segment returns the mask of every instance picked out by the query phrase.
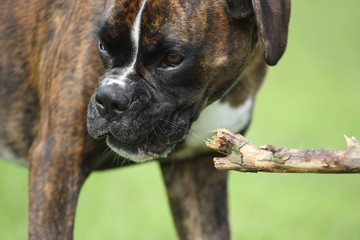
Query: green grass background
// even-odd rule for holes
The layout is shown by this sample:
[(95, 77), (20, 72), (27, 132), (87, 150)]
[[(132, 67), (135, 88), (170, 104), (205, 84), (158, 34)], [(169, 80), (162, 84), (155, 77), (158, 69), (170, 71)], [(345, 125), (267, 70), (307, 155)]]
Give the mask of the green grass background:
[[(340, 149), (346, 147), (342, 134), (353, 135), (360, 139), (360, 5), (358, 0), (338, 1), (299, 1), (293, 1), (288, 47), (284, 56), (277, 66), (270, 69), (266, 80), (258, 95), (253, 122), (247, 136), (250, 141), (257, 145), (268, 144), (298, 148), (317, 148)], [(256, 174), (231, 172), (229, 186), (232, 239), (275, 239), (279, 240), (296, 239), (318, 240), (325, 239), (360, 239), (360, 175), (269, 174), (260, 173)], [(96, 173), (92, 174), (85, 184), (80, 196), (75, 227), (75, 238), (87, 240), (110, 239), (152, 239), (161, 240), (176, 239), (176, 235), (157, 163), (153, 162), (139, 166)], [(0, 161), (0, 239), (9, 240), (26, 239), (27, 223), (27, 169), (4, 161)]]

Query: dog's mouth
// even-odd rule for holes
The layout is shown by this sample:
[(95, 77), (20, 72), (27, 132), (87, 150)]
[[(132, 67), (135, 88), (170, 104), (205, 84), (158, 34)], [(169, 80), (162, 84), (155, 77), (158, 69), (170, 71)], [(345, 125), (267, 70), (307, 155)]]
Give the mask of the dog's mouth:
[(176, 143), (171, 144), (167, 144), (157, 140), (150, 142), (146, 143), (143, 145), (130, 147), (120, 141), (110, 134), (106, 135), (106, 142), (109, 147), (115, 152), (121, 156), (127, 159), (131, 160), (135, 162), (143, 162), (156, 159), (165, 158), (172, 150), (175, 147)]
[(166, 120), (161, 120), (156, 124), (147, 129), (129, 128), (120, 129), (117, 124), (108, 126), (106, 131), (104, 131), (99, 135), (93, 135), (94, 138), (105, 138), (108, 146), (117, 154), (125, 158), (135, 162), (142, 162), (164, 158), (172, 151), (176, 144), (184, 139), (190, 126), (189, 122), (184, 120), (170, 125)]

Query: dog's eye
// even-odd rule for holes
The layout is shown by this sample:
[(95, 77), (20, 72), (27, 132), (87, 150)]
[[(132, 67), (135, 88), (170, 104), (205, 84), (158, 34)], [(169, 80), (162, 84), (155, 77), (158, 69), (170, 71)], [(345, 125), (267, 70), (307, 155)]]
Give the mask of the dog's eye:
[(105, 47), (105, 46), (101, 40), (99, 40), (98, 43), (99, 50), (102, 52), (106, 52), (107, 51)]
[(177, 66), (183, 61), (184, 57), (176, 52), (172, 51), (168, 53), (167, 53), (164, 58), (162, 64), (165, 67), (173, 67)]

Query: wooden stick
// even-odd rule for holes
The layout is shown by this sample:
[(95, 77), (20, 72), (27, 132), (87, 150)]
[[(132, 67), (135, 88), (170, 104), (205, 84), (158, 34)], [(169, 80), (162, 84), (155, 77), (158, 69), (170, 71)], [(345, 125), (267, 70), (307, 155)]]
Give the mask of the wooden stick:
[(345, 136), (347, 146), (345, 150), (300, 150), (283, 147), (279, 147), (268, 145), (258, 147), (250, 143), (240, 134), (234, 134), (224, 128), (220, 128), (215, 130), (215, 136), (206, 141), (206, 145), (216, 151), (228, 155), (222, 158), (214, 158), (214, 164), (216, 169), (223, 170), (235, 170), (245, 172), (260, 172), (301, 173), (360, 173), (360, 143), (354, 137), (350, 138)]

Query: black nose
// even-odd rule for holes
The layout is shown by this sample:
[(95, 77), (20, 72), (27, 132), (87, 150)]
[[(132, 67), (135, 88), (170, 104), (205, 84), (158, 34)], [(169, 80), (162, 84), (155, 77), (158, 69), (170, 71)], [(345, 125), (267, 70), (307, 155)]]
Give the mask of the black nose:
[(108, 119), (111, 118), (115, 118), (119, 116), (119, 115), (129, 108), (131, 102), (129, 96), (128, 98), (127, 93), (125, 89), (118, 88), (111, 85), (106, 85), (98, 88), (95, 94), (95, 99), (97, 108), (101, 116)]

